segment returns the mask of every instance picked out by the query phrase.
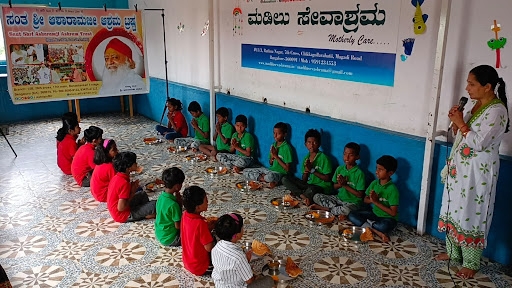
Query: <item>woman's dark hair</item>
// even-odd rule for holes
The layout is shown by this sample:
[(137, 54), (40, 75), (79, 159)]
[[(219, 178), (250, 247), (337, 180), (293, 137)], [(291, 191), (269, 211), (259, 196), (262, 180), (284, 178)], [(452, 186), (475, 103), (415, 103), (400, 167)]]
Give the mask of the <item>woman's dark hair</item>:
[(376, 163), (382, 166), (389, 172), (389, 171), (396, 172), (398, 164), (396, 159), (392, 156), (388, 155), (384, 155), (377, 159)]
[(63, 127), (62, 127), (58, 130), (56, 138), (58, 142), (62, 141), (69, 132), (69, 130), (74, 130), (79, 124), (77, 120), (76, 119), (68, 118), (64, 119), (63, 117)]
[(215, 225), (215, 230), (216, 234), (221, 240), (230, 241), (232, 240), (234, 235), (241, 232), (243, 227), (243, 220), (242, 216), (236, 213), (232, 213), (223, 215), (219, 218)]
[(89, 143), (96, 139), (100, 139), (101, 138), (103, 134), (103, 130), (101, 128), (94, 126), (90, 126), (89, 128), (84, 131), (84, 137), (87, 143), (88, 141)]
[[(502, 101), (505, 106), (507, 110), (508, 115), (508, 106), (506, 94), (506, 88), (504, 80), (499, 76), (495, 68), (491, 66), (487, 65), (481, 65), (473, 68), (470, 73), (475, 76), (476, 80), (483, 86), (490, 84), (493, 91), (495, 91), (500, 100)], [(510, 121), (508, 117), (505, 134), (509, 131)], [(498, 85), (497, 91), (495, 90)]]
[(192, 213), (196, 212), (195, 211), (197, 206), (203, 204), (206, 193), (204, 189), (198, 186), (190, 186), (183, 191), (183, 204), (187, 212)]
[(127, 152), (121, 152), (116, 155), (113, 160), (113, 164), (115, 172), (121, 172), (125, 173), (129, 167), (136, 163), (136, 158), (137, 158), (135, 153), (129, 151)]
[(176, 167), (171, 167), (173, 168), (168, 168), (163, 171), (162, 176), (162, 180), (164, 183), (165, 187), (171, 189), (174, 185), (178, 184), (182, 184), (184, 182), (185, 178), (184, 172), (180, 169)]
[(171, 98), (166, 101), (166, 102), (170, 104), (170, 105), (175, 107), (175, 110), (181, 111), (183, 107), (182, 108), (182, 104), (181, 101), (175, 98)]
[(229, 115), (229, 110), (225, 107), (221, 107), (216, 110), (216, 115), (219, 115), (223, 117), (228, 117)]
[(188, 109), (188, 111), (191, 112), (202, 112), (202, 110), (200, 105), (197, 101), (193, 101), (189, 104)]
[(315, 129), (310, 129), (306, 132), (305, 137), (305, 143), (306, 143), (308, 138), (313, 137), (317, 142), (320, 147), (321, 145), (321, 135), (319, 131)]
[[(93, 161), (96, 165), (100, 165), (106, 163), (112, 162), (113, 159), (109, 156), (109, 153), (113, 146), (116, 145), (115, 141), (112, 139), (103, 139), (100, 144), (95, 147), (95, 152)], [(105, 145), (105, 141), (109, 141), (106, 144), (106, 148)]]
[(235, 119), (235, 123), (239, 122), (244, 124), (245, 127), (247, 127), (247, 123), (248, 121), (246, 116), (241, 114), (239, 115), (237, 115)]

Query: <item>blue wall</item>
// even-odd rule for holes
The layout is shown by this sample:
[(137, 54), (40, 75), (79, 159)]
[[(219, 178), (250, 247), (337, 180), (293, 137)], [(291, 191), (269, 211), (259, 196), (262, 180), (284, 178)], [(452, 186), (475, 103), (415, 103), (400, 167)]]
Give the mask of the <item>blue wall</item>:
[[(360, 165), (367, 173), (368, 181), (375, 179), (374, 175), (376, 159), (385, 154), (393, 155), (399, 161), (398, 169), (393, 178), (400, 190), (400, 222), (416, 227), (419, 200), (424, 148), (424, 139), (339, 120), (239, 98), (221, 93), (216, 94), (217, 107), (224, 106), (231, 110), (230, 121), (239, 114), (245, 114), (249, 120), (248, 131), (254, 134), (258, 146), (258, 160), (267, 166), (268, 149), (273, 141), (273, 125), (280, 121), (290, 124), (289, 141), (296, 151), (295, 158), (302, 159), (307, 152), (304, 143), (304, 134), (311, 127), (322, 131), (322, 150), (338, 165), (342, 158), (343, 148), (346, 143), (352, 141), (359, 143), (362, 147)], [(485, 256), (504, 264), (512, 265), (512, 230), (508, 228), (506, 210), (512, 201), (512, 194), (507, 192), (507, 187), (512, 187), (512, 179), (503, 175), (512, 175), (512, 160), (502, 159), (493, 223), (488, 242), (489, 248), (484, 252)], [(431, 188), (427, 233), (443, 239), (445, 235), (437, 232), (437, 221), (440, 209), (443, 187), (437, 179), (447, 153), (445, 144), (437, 143), (432, 173), (434, 181)], [(166, 86), (164, 80), (151, 78), (151, 94), (134, 96), (134, 104), (137, 112), (156, 121), (160, 121), (166, 97)], [(191, 116), (186, 112), (186, 108), (191, 101), (198, 101), (207, 115), (209, 110), (209, 94), (206, 90), (169, 82), (169, 95), (181, 100), (184, 105), (184, 114), (190, 122)], [(299, 169), (297, 159), (294, 166), (295, 172)], [(168, 123), (165, 117), (163, 122)]]
[[(1, 76), (0, 81), (0, 123), (9, 123), (30, 120), (58, 117), (68, 111), (67, 101), (60, 101), (40, 103), (14, 105), (7, 90), (7, 78)], [(77, 0), (63, 0), (52, 2), (52, 5), (48, 5), (48, 0), (44, 1), (40, 0), (14, 0), (12, 5), (47, 5), (51, 7), (58, 7), (58, 2), (60, 2), (62, 7), (98, 8), (102, 8), (105, 2), (107, 8), (118, 8), (123, 9), (128, 8), (128, 0), (91, 0), (87, 1)], [(120, 102), (119, 97), (108, 97), (104, 98), (96, 98), (80, 100), (81, 114), (108, 112), (120, 111)], [(0, 4), (8, 4), (7, 0), (0, 0)], [(6, 68), (0, 67), (0, 71)]]

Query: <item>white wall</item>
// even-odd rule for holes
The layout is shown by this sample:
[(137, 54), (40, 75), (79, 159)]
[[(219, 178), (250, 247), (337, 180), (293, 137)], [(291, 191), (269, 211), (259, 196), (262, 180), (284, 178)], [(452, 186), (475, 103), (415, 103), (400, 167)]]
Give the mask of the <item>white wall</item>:
[[(402, 0), (397, 46), (397, 56), (394, 87), (389, 87), (251, 69), (241, 68), (241, 44), (250, 40), (232, 33), (233, 21), (232, 12), (237, 0), (216, 0), (216, 37), (216, 78), (223, 90), (230, 89), (232, 94), (257, 101), (266, 97), (270, 103), (295, 109), (303, 111), (309, 105), (313, 113), (422, 137), (426, 134), (429, 103), (441, 1), (425, 1), (422, 7), (424, 13), (429, 15), (426, 34), (420, 35), (413, 34), (412, 18), (415, 10), (409, 0)], [(512, 19), (505, 14), (512, 8), (512, 2), (505, 0), (453, 0), (438, 125), (438, 131), (445, 130), (449, 122), (446, 116), (448, 109), (462, 96), (466, 95), (464, 89), (467, 72), (476, 65), (484, 63), (494, 65), (495, 53), (488, 48), (486, 42), (495, 34), (489, 29), (495, 17), (502, 26), (501, 36), (507, 37), (512, 29)], [(204, 88), (208, 87), (208, 37), (200, 35), (208, 15), (208, 1), (152, 0), (130, 0), (130, 8), (137, 2), (139, 8), (165, 8), (169, 80)], [(145, 17), (150, 76), (165, 79), (161, 17), (159, 12), (146, 12)], [(412, 55), (404, 63), (399, 58), (403, 51), (401, 40), (410, 37), (416, 38)], [(500, 150), (502, 154), (512, 155), (512, 132), (505, 139)], [(502, 52), (503, 66), (512, 66), (512, 58), (506, 47)], [(503, 67), (498, 73), (512, 85), (512, 72)], [(180, 22), (185, 25), (185, 31), (180, 34), (177, 27)], [(282, 37), (297, 37), (294, 35), (285, 35)], [(339, 0), (323, 0), (335, 2)]]

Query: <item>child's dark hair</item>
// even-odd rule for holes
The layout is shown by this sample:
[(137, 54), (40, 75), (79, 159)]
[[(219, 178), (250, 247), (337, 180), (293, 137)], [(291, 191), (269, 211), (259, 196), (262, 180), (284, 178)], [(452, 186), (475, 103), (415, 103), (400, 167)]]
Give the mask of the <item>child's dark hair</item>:
[(113, 159), (109, 156), (110, 151), (114, 145), (116, 145), (115, 141), (112, 139), (103, 139), (100, 144), (95, 147), (95, 150), (93, 162), (97, 165), (100, 165), (106, 163), (112, 162)]
[(113, 164), (115, 172), (121, 172), (125, 173), (127, 169), (136, 163), (136, 158), (137, 158), (135, 153), (129, 151), (127, 152), (121, 152), (116, 155), (113, 160)]
[(68, 134), (69, 130), (74, 130), (79, 124), (77, 120), (76, 119), (68, 118), (64, 118), (62, 119), (63, 123), (63, 127), (62, 127), (58, 130), (57, 135), (56, 137), (57, 141), (62, 141), (65, 137)]
[(93, 140), (101, 138), (103, 134), (103, 130), (101, 128), (94, 126), (90, 126), (89, 128), (84, 131), (84, 137), (87, 143), (88, 142), (92, 142)]
[(196, 207), (202, 204), (206, 195), (206, 193), (204, 189), (198, 186), (191, 186), (186, 188), (183, 192), (183, 204), (187, 212), (191, 213), (195, 213)]
[(175, 98), (171, 98), (165, 101), (171, 105), (171, 106), (175, 107), (175, 110), (181, 111), (183, 108), (181, 101)]
[(239, 122), (243, 123), (246, 128), (247, 126), (247, 117), (245, 115), (239, 114), (241, 115), (237, 115), (235, 119), (235, 123)]
[(225, 107), (221, 107), (216, 110), (216, 115), (220, 115), (222, 117), (228, 117), (229, 115), (229, 110)]
[(317, 142), (320, 147), (321, 143), (321, 135), (319, 131), (315, 129), (310, 129), (306, 132), (305, 137), (305, 143), (306, 143), (308, 138), (313, 137)]
[(287, 134), (288, 132), (288, 127), (286, 123), (282, 122), (279, 122), (275, 124), (274, 127), (275, 128), (279, 129), (283, 134)]
[(396, 159), (392, 156), (388, 155), (384, 155), (377, 159), (376, 163), (382, 166), (388, 171), (390, 171), (395, 172), (397, 168), (398, 164)]
[(172, 167), (164, 170), (162, 174), (162, 181), (163, 181), (166, 188), (172, 188), (174, 185), (183, 183), (185, 179), (185, 175), (183, 171), (180, 169), (176, 167)]
[(345, 149), (351, 149), (356, 156), (359, 156), (361, 148), (360, 149), (360, 145), (354, 142), (350, 142), (345, 145)]
[(189, 104), (188, 109), (188, 111), (191, 112), (202, 112), (202, 110), (200, 105), (197, 101), (193, 101)]
[(233, 239), (234, 235), (241, 232), (243, 227), (243, 220), (242, 216), (236, 213), (232, 213), (223, 215), (219, 218), (215, 225), (215, 230), (216, 234), (221, 240), (230, 241)]

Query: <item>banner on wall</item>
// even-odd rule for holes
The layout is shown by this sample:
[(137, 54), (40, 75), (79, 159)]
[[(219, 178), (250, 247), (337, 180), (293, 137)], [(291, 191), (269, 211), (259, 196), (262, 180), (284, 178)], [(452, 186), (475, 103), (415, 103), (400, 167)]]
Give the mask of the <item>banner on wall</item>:
[(242, 31), (233, 35), (242, 37), (241, 54), (241, 67), (341, 80), (388, 86), (394, 86), (394, 80), (401, 1), (368, 1), (364, 0), (324, 1), (317, 0), (305, 1), (284, 1), (254, 0), (237, 7), (245, 19), (243, 26), (233, 31)]
[(9, 92), (14, 104), (19, 104), (50, 101), (149, 93), (147, 60), (144, 56), (144, 34), (141, 11), (67, 8), (23, 7), (7, 7), (2, 7), (2, 22), (5, 44)]

